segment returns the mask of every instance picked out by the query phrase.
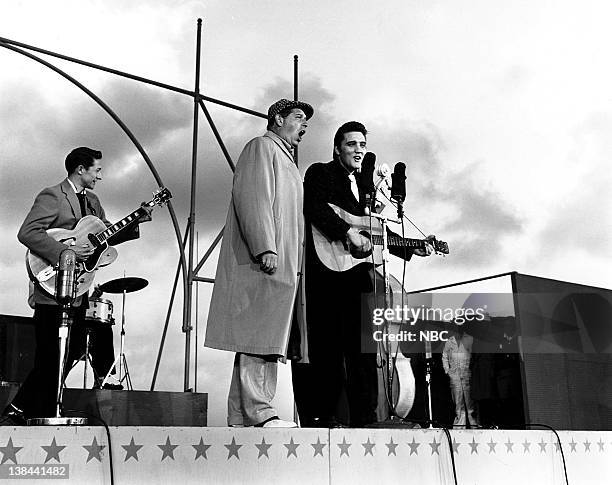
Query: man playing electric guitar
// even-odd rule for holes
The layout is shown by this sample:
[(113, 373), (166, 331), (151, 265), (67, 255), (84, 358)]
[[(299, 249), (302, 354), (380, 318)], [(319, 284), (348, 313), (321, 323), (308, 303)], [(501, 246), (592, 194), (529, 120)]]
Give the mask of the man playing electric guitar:
[[(34, 253), (55, 266), (58, 262), (61, 253), (67, 246), (47, 234), (47, 230), (53, 228), (72, 229), (83, 216), (94, 215), (110, 226), (97, 196), (91, 192), (101, 177), (101, 152), (85, 147), (80, 147), (71, 151), (66, 158), (65, 165), (68, 176), (61, 183), (44, 189), (36, 198), (18, 233), (18, 240)], [(58, 323), (61, 310), (52, 295), (47, 293), (35, 281), (34, 294), (34, 318), (36, 345), (35, 365), (6, 411), (16, 421), (24, 417), (46, 417), (55, 415), (55, 399), (57, 395)], [(72, 347), (85, 341), (79, 334), (84, 334), (83, 322), (88, 303), (86, 295), (75, 298), (73, 305), (73, 322), (68, 356), (81, 354)], [(124, 231), (109, 239), (109, 244), (115, 244), (140, 237), (138, 224), (150, 219), (150, 211), (146, 210), (142, 217)], [(78, 262), (82, 262), (95, 252), (90, 242), (69, 246), (76, 254)], [(112, 342), (112, 330), (107, 327), (96, 331), (111, 333), (110, 338)], [(71, 368), (71, 362), (67, 362), (67, 369)], [(107, 339), (108, 335), (98, 339)]]
[[(335, 426), (338, 420), (336, 412), (342, 388), (346, 389), (349, 411), (349, 426), (360, 427), (376, 421), (378, 387), (375, 349), (371, 352), (363, 352), (362, 339), (367, 337), (371, 342), (373, 337), (362, 329), (370, 328), (372, 315), (368, 308), (367, 297), (373, 290), (368, 259), (346, 270), (333, 270), (326, 266), (318, 256), (313, 239), (313, 230), (319, 230), (329, 241), (340, 241), (356, 250), (356, 254), (366, 254), (371, 248), (370, 240), (344, 220), (333, 210), (329, 203), (356, 216), (365, 215), (359, 172), (366, 150), (366, 129), (361, 123), (353, 121), (340, 126), (334, 138), (333, 159), (330, 163), (315, 163), (306, 170), (304, 185), (304, 209), (307, 231), (305, 280), (306, 310), (309, 368), (298, 364), (293, 366), (294, 393), (301, 421), (306, 426)], [(432, 247), (426, 243), (423, 248), (414, 250), (403, 248), (392, 250), (393, 254), (409, 260), (414, 253), (423, 256), (431, 255)]]

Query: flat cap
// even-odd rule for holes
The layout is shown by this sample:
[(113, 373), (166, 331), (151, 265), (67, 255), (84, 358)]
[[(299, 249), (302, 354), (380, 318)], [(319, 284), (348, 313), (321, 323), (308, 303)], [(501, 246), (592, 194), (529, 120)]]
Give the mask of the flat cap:
[(306, 114), (306, 119), (310, 119), (313, 115), (314, 111), (313, 107), (309, 104), (301, 101), (296, 101), (285, 99), (280, 99), (280, 100), (271, 105), (268, 110), (268, 120), (273, 119), (275, 115), (287, 109), (293, 109), (295, 108), (300, 109)]

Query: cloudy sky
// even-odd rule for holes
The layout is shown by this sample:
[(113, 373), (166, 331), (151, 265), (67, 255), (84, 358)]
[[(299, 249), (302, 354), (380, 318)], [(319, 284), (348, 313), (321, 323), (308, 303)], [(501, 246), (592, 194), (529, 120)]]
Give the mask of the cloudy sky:
[[(377, 3), (364, 1), (140, 1), (125, 2), (81, 1), (18, 1), (3, 5), (0, 36), (188, 89), (193, 89), (196, 19), (203, 18), (202, 93), (262, 112), (279, 97), (292, 97), (293, 54), (300, 57), (300, 97), (314, 105), (316, 113), (300, 149), (300, 170), (315, 161), (329, 161), (334, 130), (343, 122), (357, 118), (369, 128), (368, 148), (389, 165), (401, 160), (407, 162), (407, 214), (427, 234), (433, 233), (450, 244), (451, 254), (445, 258), (417, 258), (408, 266), (407, 289), (417, 289), (511, 271), (612, 288), (611, 238), (612, 78), (609, 56), (612, 34), (608, 24), (612, 8), (607, 1), (390, 1)], [(0, 260), (0, 313), (28, 315), (24, 249), (14, 237), (37, 192), (63, 179), (63, 158), (73, 147), (84, 145), (103, 150), (104, 180), (95, 187), (110, 220), (118, 220), (150, 197), (157, 184), (138, 152), (112, 120), (84, 94), (50, 70), (12, 51), (0, 48), (0, 231), (4, 242)], [(58, 60), (47, 58), (88, 86), (117, 112), (138, 138), (169, 189), (183, 231), (188, 217), (193, 103), (190, 98)], [(124, 275), (145, 277), (151, 284), (143, 291), (127, 296), (127, 358), (136, 389), (149, 388), (178, 258), (177, 245), (167, 209), (156, 209), (153, 222), (142, 227), (142, 239), (121, 245), (119, 261), (96, 276), (99, 283)], [(197, 187), (197, 228), (202, 254), (225, 220), (232, 175), (205, 121), (201, 116)], [(231, 354), (201, 348), (211, 285), (199, 286), (198, 391), (210, 392), (210, 424), (223, 424)], [(184, 341), (179, 300), (174, 310), (157, 389), (177, 391), (183, 388)], [(264, 132), (263, 120), (207, 104), (232, 156), (236, 160), (245, 141)], [(214, 277), (216, 254), (199, 275)], [(290, 390), (281, 385), (279, 400), (285, 403)], [(407, 227), (407, 236), (418, 237), (419, 233)], [(121, 299), (113, 297), (117, 316)]]

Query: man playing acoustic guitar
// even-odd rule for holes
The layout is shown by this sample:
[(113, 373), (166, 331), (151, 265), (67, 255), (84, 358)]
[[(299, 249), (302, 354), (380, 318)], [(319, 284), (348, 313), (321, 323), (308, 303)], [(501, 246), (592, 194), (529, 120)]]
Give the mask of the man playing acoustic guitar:
[[(322, 239), (332, 244), (338, 242), (355, 249), (357, 253), (367, 253), (372, 248), (371, 241), (339, 216), (330, 205), (331, 204), (354, 216), (365, 216), (364, 197), (360, 169), (367, 150), (366, 141), (367, 131), (363, 124), (353, 121), (341, 125), (334, 136), (333, 161), (326, 163), (315, 163), (306, 170), (304, 182), (304, 210), (306, 226), (306, 313), (310, 370), (297, 364), (293, 368), (294, 391), (301, 420), (304, 426), (332, 427), (340, 424), (336, 413), (342, 389), (346, 389), (349, 412), (349, 426), (360, 427), (376, 422), (377, 390), (376, 352), (364, 352), (362, 345), (364, 323), (371, 322), (371, 314), (367, 307), (367, 296), (373, 290), (368, 259), (346, 270), (340, 263), (333, 269), (325, 265), (312, 234), (317, 231), (323, 235)], [(390, 248), (392, 253), (409, 260), (412, 255), (427, 256), (433, 252), (429, 243), (424, 243), (421, 249)]]
[[(102, 220), (107, 227), (111, 226), (97, 196), (91, 192), (101, 177), (101, 152), (85, 147), (80, 147), (71, 151), (66, 158), (65, 165), (68, 176), (59, 184), (46, 188), (38, 194), (18, 233), (18, 239), (34, 254), (42, 258), (52, 265), (56, 265), (67, 246), (50, 236), (46, 231), (53, 228), (72, 229), (83, 216), (93, 215)], [(35, 281), (33, 297), (36, 350), (34, 366), (13, 401), (5, 411), (5, 415), (10, 415), (17, 423), (25, 417), (54, 417), (57, 392), (57, 368), (59, 356), (58, 341), (58, 327), (61, 310), (53, 297)], [(75, 298), (73, 305), (73, 319), (66, 369), (70, 369), (72, 362), (82, 354), (85, 339), (84, 318), (88, 305), (87, 294)], [(138, 223), (151, 220), (149, 208), (144, 210), (141, 217), (123, 231), (107, 240), (111, 245), (140, 237)], [(69, 247), (76, 253), (77, 262), (83, 262), (95, 252), (91, 242), (80, 243)], [(112, 331), (110, 327), (97, 329), (93, 337), (94, 341), (112, 343)], [(108, 371), (108, 367), (102, 370), (102, 377)]]

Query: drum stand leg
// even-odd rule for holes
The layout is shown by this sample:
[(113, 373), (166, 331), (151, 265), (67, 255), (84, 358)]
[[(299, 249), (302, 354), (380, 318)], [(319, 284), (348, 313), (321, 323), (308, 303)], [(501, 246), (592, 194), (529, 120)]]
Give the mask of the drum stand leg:
[(96, 385), (101, 385), (99, 381), (100, 377), (96, 371), (93, 365), (93, 360), (90, 351), (90, 342), (91, 328), (87, 326), (86, 331), (86, 343), (85, 352), (82, 358), (84, 361), (84, 367), (83, 388), (86, 389), (88, 388), (87, 379), (87, 375), (88, 363), (92, 370), (94, 381), (94, 388), (96, 388)]
[(102, 384), (102, 388), (107, 383), (112, 371), (119, 364), (119, 369), (118, 380), (119, 384), (123, 384), (123, 381), (126, 381), (126, 390), (133, 390), (131, 380), (128, 369), (126, 357), (124, 352), (125, 332), (125, 302), (126, 290), (123, 291), (122, 310), (122, 316), (120, 346), (120, 352), (108, 372)]

